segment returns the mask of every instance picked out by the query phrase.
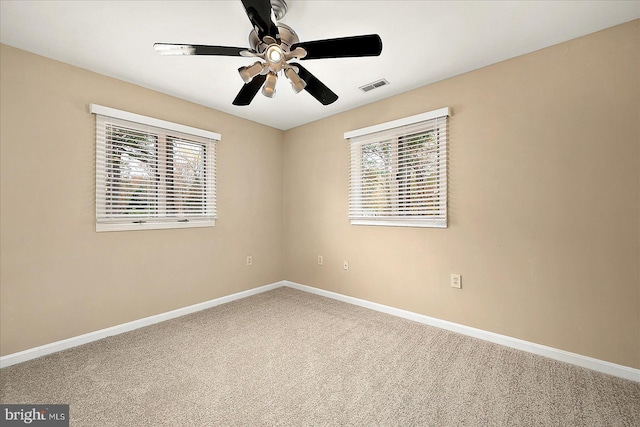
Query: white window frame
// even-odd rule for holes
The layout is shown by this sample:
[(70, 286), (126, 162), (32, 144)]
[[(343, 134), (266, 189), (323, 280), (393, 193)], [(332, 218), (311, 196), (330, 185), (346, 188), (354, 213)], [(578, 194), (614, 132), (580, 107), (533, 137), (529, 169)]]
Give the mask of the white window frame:
[[(344, 138), (350, 141), (350, 157), (349, 216), (352, 225), (398, 226), (411, 227), (425, 227), (448, 228), (447, 205), (447, 182), (448, 178), (447, 137), (447, 119), (451, 114), (450, 109), (446, 107), (440, 109), (344, 133)], [(424, 123), (426, 127), (436, 122), (438, 167), (437, 180), (440, 184), (438, 190), (444, 194), (437, 198), (437, 206), (438, 214), (403, 218), (399, 213), (403, 211), (397, 207), (395, 212), (378, 216), (366, 217), (363, 213), (362, 204), (364, 200), (362, 186), (362, 147), (371, 144), (379, 144), (389, 141), (392, 145), (391, 175), (397, 174), (397, 167), (399, 143), (400, 138), (392, 136), (396, 134), (401, 135), (403, 131)], [(396, 179), (389, 185), (392, 195), (390, 199), (396, 204), (400, 198)]]
[[(89, 109), (91, 114), (96, 114), (96, 232), (162, 229), (205, 227), (215, 226), (216, 212), (216, 143), (221, 140), (221, 135), (217, 133), (120, 110), (95, 104), (90, 104)], [(104, 210), (103, 204), (106, 190), (106, 179), (99, 172), (98, 166), (105, 161), (99, 157), (106, 153), (105, 138), (99, 135), (105, 135), (106, 126), (104, 122), (112, 119), (116, 121), (127, 121), (127, 128), (158, 134), (158, 180), (160, 187), (158, 191), (159, 207), (159, 213), (163, 213), (166, 190), (164, 186), (168, 176), (165, 163), (166, 155), (167, 138), (181, 137), (187, 140), (192, 140), (206, 145), (207, 155), (206, 165), (207, 171), (205, 183), (206, 196), (211, 213), (205, 218), (184, 218), (176, 217), (168, 218), (160, 216), (148, 216), (137, 218), (135, 222), (128, 219), (108, 219), (99, 214)]]

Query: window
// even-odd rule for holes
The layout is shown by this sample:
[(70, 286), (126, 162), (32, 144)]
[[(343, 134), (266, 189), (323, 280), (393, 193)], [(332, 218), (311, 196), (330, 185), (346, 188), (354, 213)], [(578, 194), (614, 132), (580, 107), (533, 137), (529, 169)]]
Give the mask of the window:
[(447, 119), (450, 109), (444, 108), (438, 110), (346, 133), (344, 137), (350, 141), (350, 182), (349, 215), (352, 224), (363, 225), (410, 226), (419, 227), (447, 227)]
[(215, 170), (215, 142), (221, 139), (219, 134), (91, 104), (91, 112), (96, 114), (96, 231), (107, 231), (214, 226), (216, 217)]

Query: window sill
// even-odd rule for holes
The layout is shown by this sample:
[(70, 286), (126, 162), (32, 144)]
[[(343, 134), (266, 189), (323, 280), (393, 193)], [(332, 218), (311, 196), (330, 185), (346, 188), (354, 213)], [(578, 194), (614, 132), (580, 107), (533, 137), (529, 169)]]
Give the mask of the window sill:
[(96, 223), (96, 232), (123, 231), (149, 230), (162, 229), (196, 228), (205, 227), (211, 227), (215, 226), (215, 220), (198, 221), (192, 220), (188, 222), (156, 222), (134, 223)]
[(375, 220), (351, 220), (352, 225), (386, 226), (405, 227), (434, 228), (446, 228), (448, 227), (446, 219), (442, 220)]

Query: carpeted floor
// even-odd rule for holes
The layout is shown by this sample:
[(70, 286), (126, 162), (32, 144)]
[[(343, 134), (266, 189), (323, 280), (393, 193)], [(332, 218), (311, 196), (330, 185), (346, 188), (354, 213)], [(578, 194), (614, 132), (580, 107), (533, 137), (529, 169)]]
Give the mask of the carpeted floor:
[(640, 384), (592, 371), (289, 288), (282, 288), (0, 370), (0, 403), (70, 403), (71, 426), (304, 426), (308, 425), (405, 426), (640, 426)]

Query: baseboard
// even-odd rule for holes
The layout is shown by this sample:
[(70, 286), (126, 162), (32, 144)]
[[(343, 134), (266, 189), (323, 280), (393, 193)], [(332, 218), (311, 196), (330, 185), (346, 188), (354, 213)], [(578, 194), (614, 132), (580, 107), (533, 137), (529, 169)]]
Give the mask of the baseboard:
[(118, 325), (59, 341), (0, 357), (0, 368), (7, 367), (19, 363), (95, 341), (104, 338), (130, 331), (199, 311), (264, 292), (283, 286), (285, 283), (282, 281), (207, 301), (167, 312)]
[(532, 353), (618, 377), (634, 381), (640, 382), (640, 369), (633, 368), (546, 346), (499, 334), (439, 319), (416, 313), (352, 297), (312, 287), (289, 281), (284, 281), (285, 286), (359, 306), (436, 327), (448, 330), (502, 345)]
[(0, 357), (0, 368), (6, 367), (104, 338), (144, 327), (226, 303), (285, 286), (359, 306), (421, 323), (459, 333), (520, 350), (525, 351), (629, 380), (640, 382), (640, 370), (589, 357), (495, 333), (376, 303), (289, 281), (281, 281), (167, 312), (78, 336), (15, 353)]

